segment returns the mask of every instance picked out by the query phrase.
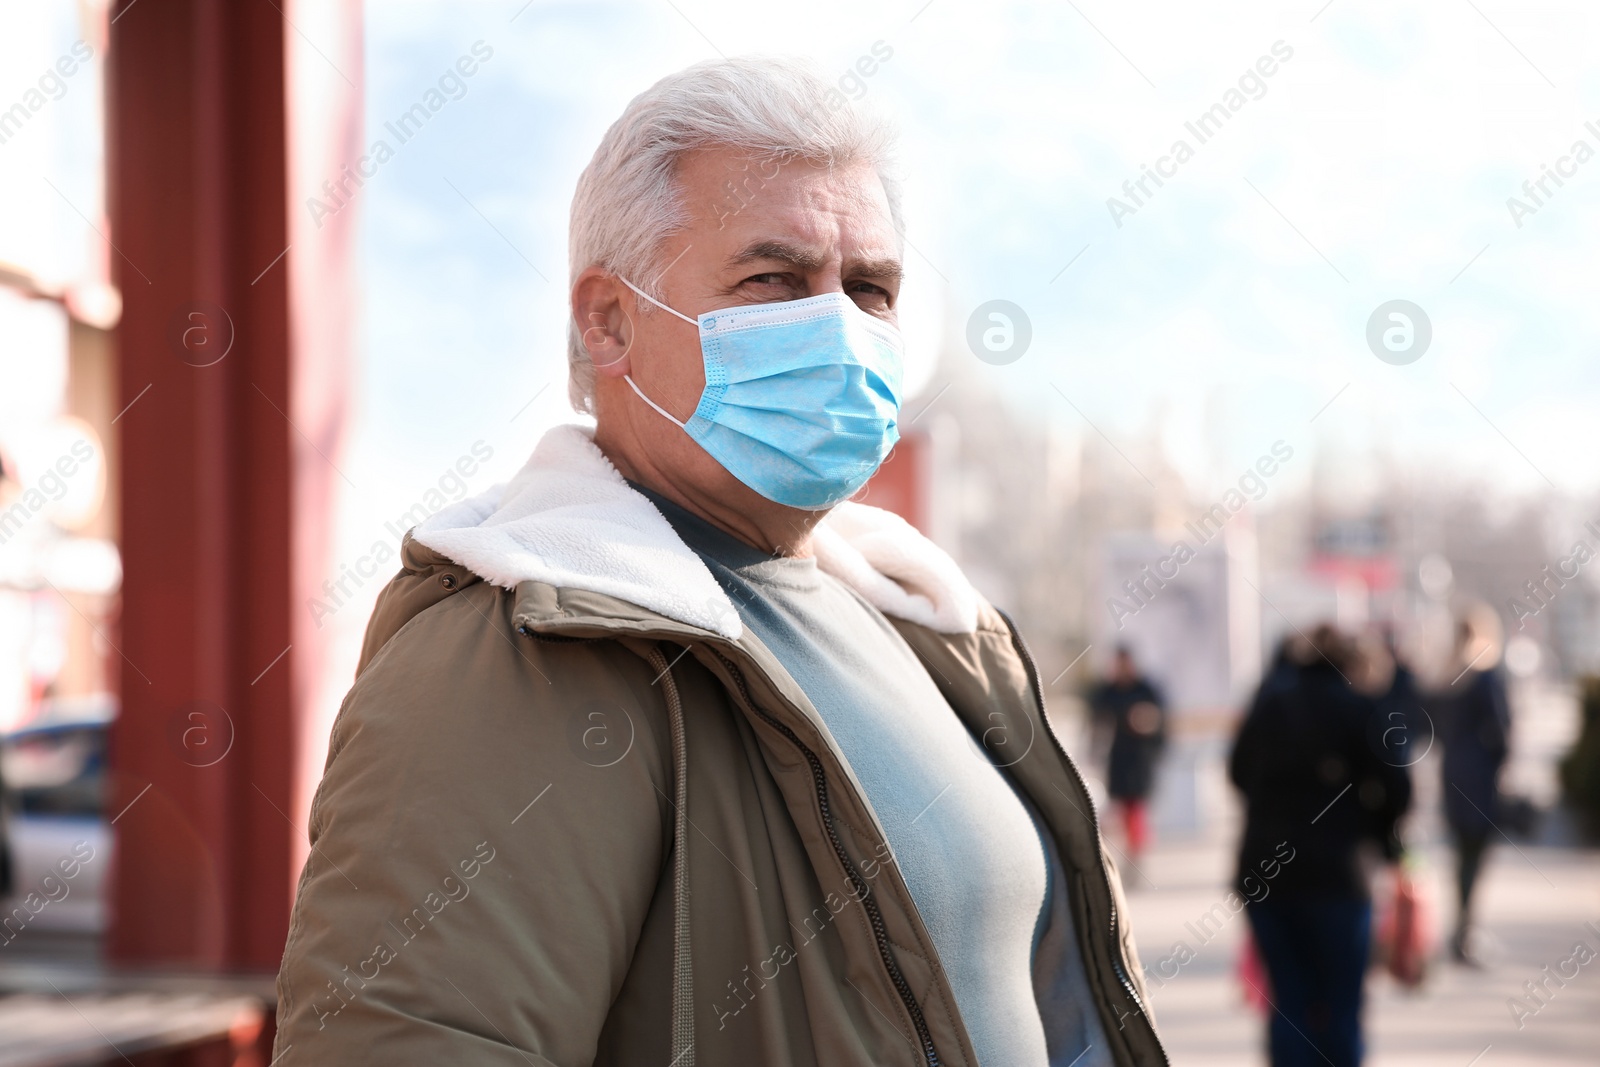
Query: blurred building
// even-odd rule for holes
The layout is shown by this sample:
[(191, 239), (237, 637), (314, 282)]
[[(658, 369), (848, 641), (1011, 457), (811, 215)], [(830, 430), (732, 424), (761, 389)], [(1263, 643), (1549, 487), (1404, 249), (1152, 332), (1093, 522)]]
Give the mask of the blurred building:
[[(86, 2), (9, 5), (0, 15), (0, 66), (15, 75), (0, 106), (0, 658), (0, 764), (15, 883), (0, 920), (0, 994), (33, 994), (27, 1056), (153, 1050), (184, 1046), (245, 1057), (270, 1034), (271, 979), (281, 953), (306, 833), (286, 812), (303, 810), (317, 770), (303, 766), (311, 704), (325, 691), (325, 660), (298, 610), (325, 572), (331, 496), (348, 394), (353, 214), (321, 222), (300, 207), (360, 141), (359, 5)], [(320, 52), (289, 28), (289, 17), (317, 30)]]

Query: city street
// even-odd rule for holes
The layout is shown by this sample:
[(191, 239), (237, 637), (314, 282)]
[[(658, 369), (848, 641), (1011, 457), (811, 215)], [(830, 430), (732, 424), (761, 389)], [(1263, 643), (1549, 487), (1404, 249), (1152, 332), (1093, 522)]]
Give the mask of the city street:
[[(1521, 854), (1502, 840), (1480, 887), (1488, 967), (1476, 972), (1437, 959), (1421, 991), (1405, 992), (1382, 973), (1369, 982), (1368, 1063), (1376, 1067), (1507, 1067), (1514, 1065), (1592, 1065), (1600, 1061), (1600, 852), (1520, 845)], [(1140, 865), (1154, 886), (1131, 891), (1130, 903), (1144, 964), (1152, 973), (1152, 1002), (1172, 1063), (1184, 1066), (1264, 1064), (1264, 1019), (1242, 1001), (1243, 984), (1235, 973), (1246, 916), (1232, 916), (1217, 932), (1215, 919), (1202, 928), (1201, 919), (1225, 897), (1232, 860), (1232, 838), (1219, 835), (1204, 840), (1157, 845)], [(1518, 1024), (1507, 1000), (1518, 997), (1533, 1010), (1523, 983), (1542, 979), (1545, 965), (1555, 974), (1581, 941), (1598, 955), (1563, 987), (1551, 980), (1547, 1004)], [(1446, 849), (1425, 848), (1437, 921), (1448, 923), (1451, 909), (1437, 907), (1449, 858)], [(1156, 967), (1180, 939), (1194, 950), (1194, 958), (1163, 982)]]
[[(1546, 815), (1535, 843), (1496, 838), (1478, 891), (1484, 970), (1465, 969), (1436, 954), (1421, 990), (1406, 991), (1379, 970), (1368, 983), (1367, 1063), (1375, 1067), (1508, 1067), (1516, 1065), (1592, 1065), (1600, 1061), (1600, 850), (1577, 847), (1571, 823), (1558, 812)], [(1167, 759), (1158, 809), (1167, 828), (1134, 872), (1123, 869), (1141, 955), (1149, 975), (1156, 1018), (1174, 1065), (1264, 1065), (1265, 1018), (1245, 1003), (1237, 965), (1247, 917), (1226, 907), (1239, 816), (1235, 795), (1224, 779), (1225, 736), (1211, 735), (1182, 741)], [(1501, 785), (1549, 810), (1556, 802), (1555, 764), (1577, 731), (1577, 708), (1565, 687), (1527, 684), (1513, 691), (1517, 712), (1512, 755)], [(1428, 752), (1414, 770), (1415, 805), (1405, 836), (1423, 860), (1417, 879), (1430, 907), (1436, 949), (1453, 920), (1452, 860), (1439, 819), (1437, 752)], [(1385, 900), (1389, 889), (1380, 879), (1374, 899)], [(1544, 1004), (1528, 998), (1530, 981)], [(1179, 940), (1194, 953), (1185, 964)], [(1113, 849), (1123, 844), (1111, 829)]]

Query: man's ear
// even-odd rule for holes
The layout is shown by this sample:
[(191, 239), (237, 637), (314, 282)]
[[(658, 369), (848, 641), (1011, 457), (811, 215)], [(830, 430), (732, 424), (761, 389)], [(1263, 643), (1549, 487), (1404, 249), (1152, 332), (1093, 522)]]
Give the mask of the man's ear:
[(632, 372), (628, 355), (632, 338), (632, 324), (623, 308), (621, 296), (625, 288), (615, 275), (597, 266), (590, 266), (580, 273), (572, 288), (571, 305), (573, 319), (580, 333), (580, 342), (588, 353), (598, 375), (619, 378)]

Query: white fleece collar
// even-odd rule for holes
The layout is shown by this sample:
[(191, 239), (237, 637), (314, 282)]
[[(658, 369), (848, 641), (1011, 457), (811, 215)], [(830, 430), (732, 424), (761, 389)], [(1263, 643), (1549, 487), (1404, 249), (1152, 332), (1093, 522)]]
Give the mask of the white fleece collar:
[[(509, 482), (444, 508), (418, 526), (412, 537), (494, 584), (511, 590), (524, 580), (606, 594), (736, 641), (743, 626), (732, 603), (697, 555), (684, 544), (657, 507), (627, 484), (594, 443), (591, 430), (575, 424), (556, 427), (545, 434), (522, 469)], [(819, 567), (848, 585), (880, 611), (946, 633), (973, 632), (977, 624), (978, 595), (951, 558), (899, 516), (870, 506), (847, 503), (837, 506), (815, 532), (814, 547)]]

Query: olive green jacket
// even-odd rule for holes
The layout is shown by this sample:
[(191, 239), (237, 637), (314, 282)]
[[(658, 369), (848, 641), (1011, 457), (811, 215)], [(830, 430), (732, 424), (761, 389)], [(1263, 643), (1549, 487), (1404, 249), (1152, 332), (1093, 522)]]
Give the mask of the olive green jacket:
[[(948, 981), (864, 792), (813, 706), (763, 644), (745, 631), (707, 572), (649, 503), (625, 485), (579, 428), (553, 430), (513, 482), (446, 510), (406, 537), (402, 572), (383, 590), (370, 623), (356, 681), (337, 718), (310, 821), (311, 855), (302, 876), (279, 982), (277, 1064), (688, 1066), (977, 1064)], [(886, 611), (964, 721), (1040, 811), (1062, 857), (1087, 976), (1116, 1064), (1164, 1065), (1120, 891), (1081, 778), (1047, 724), (1038, 672), (1010, 621), (977, 598), (944, 556), (902, 522), (852, 505), (818, 538), (819, 562)]]

